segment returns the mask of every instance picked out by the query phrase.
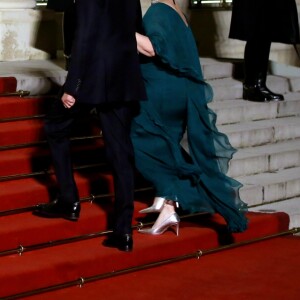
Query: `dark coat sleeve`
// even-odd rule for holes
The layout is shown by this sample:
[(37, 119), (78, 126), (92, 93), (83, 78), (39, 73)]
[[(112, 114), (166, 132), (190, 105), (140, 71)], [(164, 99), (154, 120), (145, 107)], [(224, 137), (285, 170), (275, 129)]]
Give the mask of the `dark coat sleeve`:
[(72, 61), (69, 67), (69, 70), (65, 84), (65, 92), (66, 92), (76, 97), (82, 81), (87, 65), (85, 64), (89, 63), (89, 57), (90, 53), (92, 53), (91, 49), (96, 38), (100, 39), (99, 35), (97, 38), (97, 32), (101, 33), (99, 30), (101, 19), (96, 18), (97, 10), (97, 1), (91, 0), (88, 3), (82, 0), (76, 0), (76, 13), (75, 17), (77, 26), (73, 43), (72, 52)]
[(68, 93), (74, 96), (77, 101), (92, 104), (98, 104), (110, 102), (117, 102), (137, 100), (144, 100), (146, 97), (139, 64), (135, 34), (140, 23), (141, 13), (139, 0), (76, 0), (77, 26), (71, 55), (72, 57), (64, 89)]
[(58, 12), (62, 12), (65, 11), (66, 8), (74, 2), (74, 0), (48, 0), (47, 3), (47, 7), (48, 9), (52, 9)]

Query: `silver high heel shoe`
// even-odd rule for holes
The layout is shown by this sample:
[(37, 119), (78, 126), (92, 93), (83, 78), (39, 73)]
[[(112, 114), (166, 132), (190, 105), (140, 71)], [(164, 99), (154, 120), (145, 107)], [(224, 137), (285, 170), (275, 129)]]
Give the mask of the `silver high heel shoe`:
[(157, 235), (159, 235), (163, 233), (169, 228), (173, 226), (176, 228), (176, 234), (178, 237), (179, 233), (179, 227), (180, 219), (177, 213), (175, 212), (174, 212), (170, 215), (158, 225), (154, 224), (152, 228), (146, 229), (139, 229), (139, 231), (138, 232), (146, 234)]
[(165, 198), (161, 197), (155, 197), (152, 206), (149, 207), (141, 210), (138, 212), (143, 213), (157, 213), (161, 211), (163, 207), (166, 200)]

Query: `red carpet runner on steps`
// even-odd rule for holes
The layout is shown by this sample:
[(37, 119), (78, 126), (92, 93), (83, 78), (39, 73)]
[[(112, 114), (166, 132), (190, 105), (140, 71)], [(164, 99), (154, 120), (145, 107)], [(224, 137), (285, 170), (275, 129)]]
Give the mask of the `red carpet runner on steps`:
[(0, 93), (8, 93), (15, 92), (17, 88), (17, 82), (16, 78), (12, 77), (0, 77)]
[[(289, 218), (285, 213), (266, 214), (248, 213), (250, 224), (249, 229), (244, 233), (231, 235), (226, 232), (224, 220), (218, 215), (211, 216), (204, 214), (188, 218), (182, 218), (179, 236), (170, 231), (161, 236), (150, 236), (139, 234), (134, 230), (134, 251), (130, 253), (123, 253), (116, 250), (103, 247), (101, 243), (110, 227), (110, 220), (113, 197), (112, 177), (100, 149), (103, 145), (98, 127), (94, 124), (98, 121), (91, 118), (91, 125), (80, 131), (80, 136), (75, 136), (73, 141), (74, 167), (81, 198), (83, 202), (81, 219), (75, 223), (60, 219), (44, 219), (32, 215), (32, 208), (39, 203), (49, 201), (55, 197), (55, 177), (52, 172), (51, 159), (44, 138), (42, 117), (52, 97), (0, 97), (0, 267), (0, 299), (17, 299), (38, 293), (43, 299), (48, 294), (40, 294), (48, 289), (65, 288), (53, 298), (62, 299), (97, 299), (96, 295), (85, 298), (83, 288), (76, 298), (74, 288), (66, 288), (82, 282), (124, 271), (141, 268), (146, 265), (172, 259), (173, 264), (159, 267), (162, 273), (167, 275), (172, 268), (180, 270), (179, 287), (181, 280), (187, 284), (189, 279), (196, 271), (205, 276), (193, 278), (205, 281), (211, 287), (215, 272), (208, 274), (211, 269), (222, 273), (218, 263), (224, 268), (223, 275), (227, 276), (227, 268), (234, 268), (234, 265), (225, 266), (226, 256), (230, 252), (234, 254), (238, 249), (233, 249), (214, 254), (217, 260), (210, 259), (201, 273), (201, 264), (196, 268), (191, 260), (175, 262), (177, 257), (198, 255), (198, 250), (205, 251), (233, 243), (243, 243), (259, 238), (283, 232), (288, 230)], [(148, 222), (152, 220), (150, 215), (146, 220), (137, 211), (145, 207), (151, 202), (152, 193), (147, 184), (141, 180), (137, 180), (135, 210), (133, 225), (137, 225), (139, 221)], [(157, 268), (146, 271), (140, 271), (105, 280), (104, 285), (108, 287), (124, 277), (133, 279), (140, 275), (147, 281), (147, 274), (154, 276)], [(192, 299), (197, 287), (191, 279), (188, 288), (187, 299)], [(147, 288), (141, 297), (147, 299), (160, 296), (153, 290), (153, 297)], [(160, 275), (161, 286), (154, 289), (162, 289), (164, 283), (172, 284), (171, 279), (165, 280)], [(119, 299), (122, 292), (122, 286), (118, 285), (119, 294), (108, 299)], [(3, 79), (0, 83), (0, 93), (8, 84)], [(128, 298), (136, 299), (133, 292), (128, 292)], [(93, 293), (92, 288), (96, 283), (91, 283), (88, 293)], [(247, 246), (240, 249), (252, 249)]]
[(118, 300), (122, 299), (165, 300), (233, 300), (237, 299), (250, 300), (295, 300), (299, 299), (300, 291), (299, 281), (300, 273), (300, 262), (299, 258), (300, 244), (300, 237), (289, 238), (281, 237), (241, 247), (204, 256), (198, 260), (194, 258), (175, 263), (128, 274), (85, 284), (81, 287), (77, 286), (41, 295), (27, 298), (30, 300), (50, 300), (54, 299), (58, 300), (73, 299), (71, 300), (101, 299)]

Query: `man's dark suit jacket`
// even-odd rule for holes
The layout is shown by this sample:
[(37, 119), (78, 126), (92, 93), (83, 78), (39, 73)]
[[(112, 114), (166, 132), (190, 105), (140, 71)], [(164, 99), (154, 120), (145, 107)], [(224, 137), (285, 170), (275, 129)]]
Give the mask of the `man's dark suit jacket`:
[(92, 104), (99, 104), (117, 102), (146, 100), (146, 95), (140, 69), (135, 34), (136, 31), (140, 31), (142, 22), (141, 8), (139, 0), (76, 0), (77, 26), (71, 54), (72, 58), (64, 88), (65, 92), (75, 97), (78, 102)]
[(67, 6), (71, 5), (74, 0), (48, 0), (47, 3), (47, 8), (52, 9), (58, 12), (63, 12), (66, 8)]

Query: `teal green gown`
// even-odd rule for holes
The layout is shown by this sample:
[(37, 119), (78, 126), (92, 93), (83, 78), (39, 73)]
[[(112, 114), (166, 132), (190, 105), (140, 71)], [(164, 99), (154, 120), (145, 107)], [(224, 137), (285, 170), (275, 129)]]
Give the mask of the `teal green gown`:
[[(229, 162), (236, 150), (230, 144), (227, 136), (219, 132), (216, 127), (216, 114), (208, 108), (207, 103), (212, 100), (213, 95), (211, 87), (204, 82), (197, 49), (192, 31), (183, 21), (174, 9), (162, 3), (151, 4), (143, 19), (145, 33), (150, 39), (157, 55), (141, 64), (142, 72), (147, 92), (148, 100), (141, 103), (140, 114), (133, 119), (131, 135), (135, 153), (135, 161), (137, 169), (145, 178), (152, 183), (156, 191), (156, 196), (164, 197), (178, 202), (182, 209), (191, 213), (198, 212), (218, 213), (223, 216), (228, 225), (228, 229), (233, 232), (241, 232), (247, 228), (246, 205), (239, 196), (240, 183), (226, 175)], [(184, 150), (180, 143), (186, 131), (188, 142), (188, 151)]]

